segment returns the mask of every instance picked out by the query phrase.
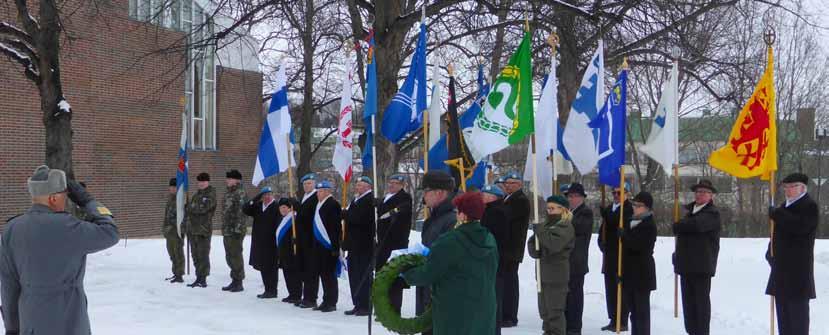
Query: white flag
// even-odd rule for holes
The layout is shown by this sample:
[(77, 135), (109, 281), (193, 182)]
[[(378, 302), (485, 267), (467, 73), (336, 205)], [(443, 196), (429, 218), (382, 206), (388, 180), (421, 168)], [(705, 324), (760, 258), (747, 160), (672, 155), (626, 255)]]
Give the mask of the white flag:
[(673, 165), (678, 163), (678, 64), (675, 62), (671, 70), (669, 79), (664, 88), (654, 116), (647, 142), (639, 149), (644, 153), (661, 165), (666, 174), (671, 177)]
[[(558, 116), (557, 99), (557, 82), (555, 59), (553, 63), (545, 85), (542, 89), (542, 93), (537, 107), (534, 121), (535, 125), (536, 150), (535, 163), (537, 171), (538, 183), (538, 191), (546, 198), (554, 194), (553, 186), (554, 168), (551, 154), (555, 152), (557, 147)], [(533, 168), (532, 153), (532, 145), (528, 145), (528, 152), (525, 167), (525, 171), (523, 175), (525, 180), (531, 180)]]
[(428, 148), (432, 148), (440, 139), (441, 135), (441, 124), (442, 106), (441, 99), (442, 92), (439, 80), (438, 79), (438, 66), (434, 64), (432, 75), (432, 94), (428, 112), (429, 116), (428, 143)]
[(605, 94), (604, 77), (603, 41), (599, 40), (598, 47), (587, 68), (582, 79), (581, 85), (572, 104), (562, 139), (564, 148), (575, 166), (581, 174), (588, 174), (593, 170), (598, 162), (597, 141), (598, 134), (588, 125), (598, 114), (604, 104)]
[(342, 89), (337, 137), (332, 160), (333, 165), (345, 182), (349, 182), (352, 175), (352, 145), (353, 141), (352, 122), (353, 105), (352, 96), (353, 65), (350, 57), (347, 57), (345, 68), (345, 74), (342, 83)]

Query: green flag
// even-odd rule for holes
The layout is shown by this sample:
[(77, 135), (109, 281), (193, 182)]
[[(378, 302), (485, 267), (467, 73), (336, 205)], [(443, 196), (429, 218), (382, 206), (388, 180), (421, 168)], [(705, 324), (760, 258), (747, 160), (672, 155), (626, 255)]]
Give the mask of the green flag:
[(472, 127), (464, 131), (469, 150), (477, 162), (488, 155), (499, 151), (510, 145), (520, 142), (528, 135), (534, 132), (532, 80), (531, 45), (531, 34), (526, 31), (516, 53), (512, 55), (507, 65), (501, 72), (493, 84), (482, 111), (477, 117)]

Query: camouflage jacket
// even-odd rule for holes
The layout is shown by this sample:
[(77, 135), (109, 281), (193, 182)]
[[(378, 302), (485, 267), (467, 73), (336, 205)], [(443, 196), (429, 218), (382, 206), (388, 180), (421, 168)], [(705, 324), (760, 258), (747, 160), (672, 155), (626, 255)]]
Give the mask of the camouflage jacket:
[(198, 190), (191, 198), (187, 206), (188, 224), (188, 234), (199, 236), (208, 236), (212, 235), (212, 220), (217, 206), (216, 191), (214, 187), (210, 186), (202, 190)]
[(162, 233), (165, 237), (170, 236), (176, 236), (177, 207), (176, 202), (176, 194), (169, 194), (165, 209), (165, 214), (163, 223), (162, 228)]
[(247, 196), (241, 184), (227, 189), (224, 195), (222, 206), (223, 219), (222, 224), (222, 236), (234, 236), (245, 235), (247, 231), (246, 222), (246, 215), (243, 214), (242, 207), (247, 201)]

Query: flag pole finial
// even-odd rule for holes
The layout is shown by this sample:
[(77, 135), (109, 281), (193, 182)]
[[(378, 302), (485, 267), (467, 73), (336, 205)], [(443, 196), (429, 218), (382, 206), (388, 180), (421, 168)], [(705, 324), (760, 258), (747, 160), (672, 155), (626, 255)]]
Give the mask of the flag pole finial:
[(628, 69), (630, 69), (627, 57), (625, 57), (624, 56), (623, 61), (620, 67), (620, 71), (630, 70)]
[(448, 73), (450, 77), (452, 77), (454, 73), (454, 68), (452, 63), (451, 62), (447, 64), (447, 73)]
[(763, 37), (765, 42), (768, 47), (772, 47), (774, 43), (775, 45), (776, 39), (776, 32), (773, 26), (769, 25), (767, 25), (765, 29)]

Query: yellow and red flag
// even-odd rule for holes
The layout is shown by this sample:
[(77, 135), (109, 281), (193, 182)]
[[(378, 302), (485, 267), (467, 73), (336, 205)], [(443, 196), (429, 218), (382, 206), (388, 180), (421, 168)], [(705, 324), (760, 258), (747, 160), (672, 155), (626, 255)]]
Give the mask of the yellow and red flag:
[(713, 152), (709, 158), (709, 165), (724, 172), (739, 178), (748, 178), (760, 176), (762, 180), (768, 180), (777, 169), (776, 95), (774, 85), (774, 72), (773, 49), (768, 47), (768, 62), (764, 73), (747, 103), (742, 108), (731, 131), (730, 135), (725, 145)]

